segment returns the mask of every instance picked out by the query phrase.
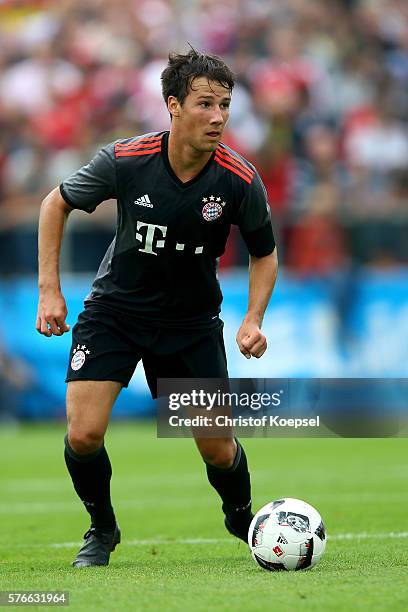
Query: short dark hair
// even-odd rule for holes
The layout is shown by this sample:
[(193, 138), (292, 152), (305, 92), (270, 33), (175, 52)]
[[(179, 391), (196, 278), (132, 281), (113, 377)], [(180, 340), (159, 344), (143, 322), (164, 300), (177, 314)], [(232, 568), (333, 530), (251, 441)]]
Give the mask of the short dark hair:
[(233, 73), (221, 58), (215, 55), (207, 54), (201, 54), (191, 47), (190, 51), (186, 54), (170, 53), (167, 67), (163, 71), (161, 75), (162, 88), (162, 92), (166, 105), (169, 96), (175, 96), (181, 105), (187, 96), (191, 88), (192, 82), (195, 78), (204, 76), (210, 81), (214, 81), (229, 89), (231, 93), (235, 83), (235, 78)]

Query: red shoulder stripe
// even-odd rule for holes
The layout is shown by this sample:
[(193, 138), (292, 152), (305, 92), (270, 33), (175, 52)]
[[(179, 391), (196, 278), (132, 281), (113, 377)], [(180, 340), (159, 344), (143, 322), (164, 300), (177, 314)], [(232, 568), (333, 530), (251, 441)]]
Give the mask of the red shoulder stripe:
[(214, 158), (217, 163), (231, 171), (239, 176), (243, 179), (249, 184), (251, 184), (252, 180), (252, 179), (247, 176), (247, 175), (243, 173), (236, 167), (227, 163), (220, 157), (216, 153)]
[(135, 150), (127, 151), (129, 150), (123, 151), (116, 151), (116, 157), (133, 156), (149, 155), (152, 154), (156, 153), (161, 152), (161, 147), (159, 147), (149, 150)]
[(125, 148), (121, 147), (117, 147), (118, 150), (123, 151), (131, 150), (148, 148), (152, 148), (158, 146), (160, 146), (160, 142), (153, 142), (151, 143), (138, 143), (132, 146), (127, 147)]
[(237, 159), (225, 154), (219, 150), (218, 149), (217, 154), (218, 155), (228, 163), (235, 166), (241, 171), (248, 175), (249, 178), (252, 179), (254, 175), (254, 171), (253, 171), (247, 167), (237, 161)]
[(245, 169), (254, 175), (254, 171), (242, 161), (239, 157), (239, 156), (232, 152), (223, 145), (221, 143), (218, 150), (218, 152), (222, 152), (223, 154), (228, 156), (232, 159), (244, 169)]
[(151, 137), (144, 139), (145, 138), (129, 143), (115, 143), (117, 148), (122, 150), (126, 149), (133, 148), (144, 143), (148, 143), (152, 146), (156, 144), (161, 140), (162, 136), (161, 135), (157, 137)]

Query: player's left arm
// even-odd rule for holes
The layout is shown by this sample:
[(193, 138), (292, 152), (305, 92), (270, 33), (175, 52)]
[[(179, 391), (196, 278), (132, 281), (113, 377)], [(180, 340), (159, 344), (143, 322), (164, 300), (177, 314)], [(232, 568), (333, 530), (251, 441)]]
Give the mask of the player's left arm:
[(247, 312), (236, 336), (236, 341), (241, 352), (248, 360), (252, 356), (258, 358), (262, 356), (267, 348), (266, 338), (261, 331), (262, 321), (276, 281), (278, 266), (277, 252), (272, 227), (270, 209), (265, 188), (256, 170), (254, 177), (236, 213), (235, 220), (248, 249), (250, 257), (249, 274), (249, 295)]
[(276, 281), (278, 268), (278, 262), (276, 246), (272, 253), (262, 257), (250, 256), (249, 277), (249, 290), (248, 309), (243, 321), (237, 333), (236, 340), (241, 353), (248, 359), (252, 356), (259, 358), (264, 354), (267, 348), (267, 341), (265, 336), (261, 331), (262, 321)]

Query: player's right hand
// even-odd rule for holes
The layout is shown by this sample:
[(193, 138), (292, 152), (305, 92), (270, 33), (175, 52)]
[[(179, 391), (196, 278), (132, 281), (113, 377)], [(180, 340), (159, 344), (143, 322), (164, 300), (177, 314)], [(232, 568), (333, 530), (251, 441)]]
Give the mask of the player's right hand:
[(53, 335), (60, 336), (62, 335), (70, 330), (70, 326), (65, 323), (68, 312), (66, 305), (65, 299), (60, 291), (54, 291), (50, 292), (40, 292), (36, 324), (36, 328), (39, 333), (48, 337)]

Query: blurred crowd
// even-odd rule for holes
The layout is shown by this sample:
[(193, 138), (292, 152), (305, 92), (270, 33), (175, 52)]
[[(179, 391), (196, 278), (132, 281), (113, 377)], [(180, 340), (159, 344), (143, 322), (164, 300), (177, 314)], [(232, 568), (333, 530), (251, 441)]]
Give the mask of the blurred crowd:
[[(0, 273), (4, 275), (36, 272), (36, 226), (41, 199), (65, 177), (85, 163), (101, 146), (118, 138), (169, 128), (169, 119), (160, 91), (160, 75), (170, 50), (186, 51), (190, 42), (196, 49), (221, 55), (238, 76), (225, 141), (256, 165), (267, 188), (283, 264), (299, 274), (325, 274), (360, 265), (388, 266), (408, 263), (408, 1), (402, 0), (117, 0), (3, 1), (0, 5)], [(72, 271), (94, 271), (114, 231), (116, 206), (103, 205), (91, 216), (74, 212), (63, 252), (63, 268)], [(223, 262), (224, 267), (246, 264), (247, 259), (236, 231)]]

